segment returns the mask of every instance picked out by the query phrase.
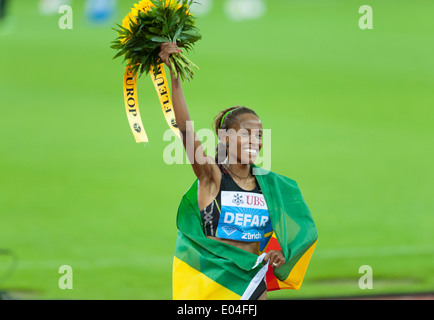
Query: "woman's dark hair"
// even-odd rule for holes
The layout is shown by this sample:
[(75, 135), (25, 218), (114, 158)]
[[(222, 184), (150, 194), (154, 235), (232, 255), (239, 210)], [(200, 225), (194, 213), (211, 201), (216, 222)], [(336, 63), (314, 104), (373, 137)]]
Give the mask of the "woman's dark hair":
[[(238, 116), (242, 114), (252, 114), (259, 118), (256, 113), (252, 109), (242, 106), (237, 106), (235, 107), (231, 107), (221, 111), (215, 118), (214, 123), (215, 131), (220, 140), (219, 134), (219, 130), (223, 129), (227, 130), (234, 127), (234, 126), (238, 121)], [(216, 148), (215, 163), (222, 163), (226, 159), (226, 155), (227, 151), (226, 144), (224, 141), (219, 141)], [(224, 119), (222, 123), (223, 116)]]

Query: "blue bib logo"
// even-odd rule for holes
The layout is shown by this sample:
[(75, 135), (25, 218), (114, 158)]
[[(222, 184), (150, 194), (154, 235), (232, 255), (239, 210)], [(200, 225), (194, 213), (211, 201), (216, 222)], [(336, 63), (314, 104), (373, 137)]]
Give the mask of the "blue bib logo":
[(245, 192), (240, 192), (222, 191), (221, 198), (221, 211), (216, 236), (220, 238), (242, 241), (254, 242), (264, 240), (264, 234), (272, 230), (268, 209), (264, 198), (262, 194)]

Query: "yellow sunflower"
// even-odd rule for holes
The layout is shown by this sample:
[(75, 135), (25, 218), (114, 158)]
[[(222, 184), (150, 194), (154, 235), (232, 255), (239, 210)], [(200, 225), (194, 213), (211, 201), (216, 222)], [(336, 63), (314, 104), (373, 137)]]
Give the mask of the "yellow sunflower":
[(124, 19), (123, 18), (122, 25), (123, 27), (129, 30), (129, 28), (130, 20), (134, 22), (138, 22), (136, 20), (139, 11), (143, 11), (141, 12), (146, 13), (155, 5), (149, 0), (141, 0), (138, 4), (134, 4), (134, 6)]
[[(138, 4), (134, 4), (134, 6), (131, 10), (123, 20), (122, 22), (122, 26), (127, 29), (130, 30), (129, 25), (130, 24), (130, 20), (134, 22), (137, 22), (136, 18), (137, 18), (139, 10), (140, 12), (146, 13), (152, 8), (150, 7), (155, 7), (151, 0), (141, 0)], [(166, 0), (165, 3), (166, 7), (173, 4), (178, 2), (175, 0)], [(176, 8), (177, 9), (181, 8), (181, 4), (178, 4)], [(190, 11), (186, 12), (190, 15), (193, 15), (188, 12)]]

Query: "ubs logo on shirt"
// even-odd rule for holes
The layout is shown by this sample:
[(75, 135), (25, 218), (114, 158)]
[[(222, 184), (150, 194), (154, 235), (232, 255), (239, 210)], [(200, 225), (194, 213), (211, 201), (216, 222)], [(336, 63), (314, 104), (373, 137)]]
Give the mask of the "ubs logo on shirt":
[[(249, 195), (249, 193), (246, 197), (246, 204), (248, 205), (252, 205), (256, 206), (263, 207), (265, 206), (265, 202), (263, 197), (261, 197), (254, 195)], [(238, 206), (239, 206), (242, 204), (244, 204), (243, 195), (241, 195), (238, 193), (237, 193), (233, 195), (234, 197), (234, 199), (232, 199), (232, 203), (233, 203)]]
[(259, 193), (250, 192), (230, 191), (222, 191), (222, 195), (221, 199), (223, 206), (230, 206), (240, 208), (268, 209), (263, 195)]
[(254, 195), (248, 195), (246, 200), (248, 205), (252, 205), (256, 206), (263, 207), (266, 205), (263, 197), (261, 197)]
[(239, 205), (244, 203), (244, 200), (242, 200), (243, 196), (238, 193), (234, 194), (234, 200), (233, 198), (232, 203), (236, 204), (238, 207)]

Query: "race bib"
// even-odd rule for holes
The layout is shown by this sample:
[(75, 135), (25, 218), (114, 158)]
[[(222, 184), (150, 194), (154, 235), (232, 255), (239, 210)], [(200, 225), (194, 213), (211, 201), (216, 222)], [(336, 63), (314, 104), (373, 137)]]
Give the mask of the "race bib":
[(229, 191), (222, 191), (221, 196), (221, 211), (216, 236), (220, 238), (241, 241), (254, 242), (264, 240), (264, 234), (272, 231), (268, 209), (264, 196), (258, 193)]

